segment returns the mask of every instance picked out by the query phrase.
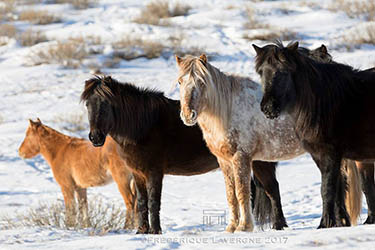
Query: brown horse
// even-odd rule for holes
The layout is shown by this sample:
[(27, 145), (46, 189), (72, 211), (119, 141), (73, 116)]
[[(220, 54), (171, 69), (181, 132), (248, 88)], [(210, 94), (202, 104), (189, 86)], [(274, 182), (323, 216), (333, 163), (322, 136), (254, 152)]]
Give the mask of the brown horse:
[[(165, 97), (163, 93), (148, 89), (139, 88), (131, 84), (119, 82), (108, 76), (101, 78), (97, 77), (86, 81), (84, 90), (80, 99), (86, 103), (90, 125), (89, 140), (96, 146), (102, 146), (105, 142), (108, 134), (120, 145), (119, 153), (126, 163), (132, 170), (136, 185), (137, 193), (138, 229), (137, 233), (161, 233), (159, 212), (163, 177), (165, 174), (178, 175), (192, 175), (203, 174), (219, 167), (217, 160), (210, 152), (206, 146), (200, 130), (197, 126), (193, 127), (186, 127), (179, 118), (180, 106), (179, 101), (172, 100)], [(254, 174), (263, 186), (270, 200), (272, 208), (272, 223), (286, 225), (281, 206), (278, 184), (275, 175), (275, 163), (256, 161), (253, 166)], [(150, 214), (151, 229), (149, 223), (149, 210)]]
[(86, 140), (65, 135), (43, 124), (38, 117), (37, 121), (29, 120), (29, 126), (26, 132), (26, 136), (19, 149), (19, 155), (23, 158), (31, 158), (41, 154), (50, 166), (55, 179), (61, 188), (64, 199), (66, 211), (67, 226), (71, 226), (76, 220), (76, 205), (75, 196), (78, 201), (80, 220), (82, 220), (84, 226), (90, 226), (88, 215), (87, 194), (86, 189), (89, 187), (99, 186), (108, 184), (113, 178), (117, 184), (126, 206), (126, 214), (125, 229), (134, 229), (135, 198), (135, 191), (131, 173), (117, 153), (117, 145), (112, 138), (108, 137), (105, 144), (102, 148), (96, 148), (92, 146), (90, 142)]

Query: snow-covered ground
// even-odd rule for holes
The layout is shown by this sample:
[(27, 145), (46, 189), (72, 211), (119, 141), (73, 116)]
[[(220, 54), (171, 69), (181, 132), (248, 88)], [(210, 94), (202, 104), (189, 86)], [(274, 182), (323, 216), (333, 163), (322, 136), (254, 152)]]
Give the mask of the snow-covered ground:
[[(208, 210), (228, 211), (222, 174), (218, 171), (199, 176), (185, 177), (165, 176), (162, 197), (161, 219), (163, 236), (149, 236), (137, 235), (133, 232), (123, 232), (101, 236), (90, 236), (86, 233), (50, 228), (28, 228), (0, 230), (0, 249), (192, 249), (261, 248), (294, 249), (322, 247), (329, 249), (348, 248), (374, 249), (375, 240), (375, 226), (361, 225), (368, 213), (364, 201), (360, 224), (354, 227), (317, 230), (321, 215), (320, 174), (309, 156), (305, 155), (296, 159), (281, 163), (278, 170), (283, 208), (289, 228), (280, 232), (268, 228), (251, 233), (226, 234), (222, 228), (207, 228), (203, 223), (204, 212)], [(42, 8), (63, 16), (63, 23), (33, 26), (45, 32), (49, 40), (91, 35), (100, 36), (104, 45), (103, 54), (90, 58), (99, 65), (112, 50), (110, 43), (125, 36), (138, 36), (163, 42), (172, 34), (182, 31), (185, 35), (181, 45), (201, 47), (208, 55), (213, 55), (211, 63), (223, 70), (258, 78), (254, 71), (254, 52), (251, 47), (251, 43), (262, 45), (263, 41), (249, 41), (242, 38), (247, 31), (242, 26), (246, 22), (245, 7), (250, 4), (256, 11), (258, 21), (296, 32), (303, 45), (312, 48), (326, 44), (335, 60), (347, 63), (362, 69), (375, 66), (375, 46), (364, 45), (348, 51), (340, 45), (340, 38), (349, 30), (363, 22), (360, 18), (352, 19), (342, 12), (330, 12), (327, 8), (329, 1), (262, 1), (254, 3), (250, 1), (193, 0), (180, 2), (189, 4), (192, 8), (187, 15), (171, 18), (172, 25), (165, 27), (137, 24), (132, 21), (148, 1), (101, 0), (95, 7), (82, 10), (72, 9), (69, 5), (47, 4), (17, 6), (17, 10), (29, 8)], [(27, 211), (31, 207), (37, 207), (40, 202), (53, 202), (63, 198), (48, 166), (40, 156), (30, 160), (23, 160), (18, 157), (18, 148), (24, 136), (28, 118), (40, 117), (45, 123), (70, 135), (86, 137), (87, 130), (72, 132), (65, 129), (70, 117), (84, 114), (84, 106), (78, 102), (85, 80), (92, 76), (89, 67), (84, 66), (77, 69), (66, 69), (59, 65), (44, 64), (36, 66), (26, 66), (31, 52), (52, 42), (48, 42), (29, 47), (22, 47), (12, 38), (8, 43), (0, 48), (0, 214), (13, 215)], [(173, 55), (150, 60), (140, 58), (130, 61), (123, 61), (117, 68), (101, 68), (101, 70), (119, 80), (160, 89), (173, 98), (179, 98), (175, 83), (177, 72)], [(109, 203), (115, 203), (121, 206), (123, 202), (115, 184), (88, 190), (89, 197), (99, 196)], [(15, 21), (17, 28), (24, 30), (30, 26), (27, 22)], [(87, 128), (86, 116), (83, 121)]]

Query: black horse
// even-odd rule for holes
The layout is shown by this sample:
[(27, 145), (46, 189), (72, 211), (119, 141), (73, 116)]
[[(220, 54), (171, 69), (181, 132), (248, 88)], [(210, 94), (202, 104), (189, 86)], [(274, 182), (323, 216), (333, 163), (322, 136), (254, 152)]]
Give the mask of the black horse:
[(295, 122), (296, 131), (305, 148), (310, 154), (322, 173), (322, 183), (323, 213), (321, 222), (319, 227), (349, 226), (350, 222), (344, 203), (344, 197), (339, 183), (341, 178), (340, 163), (343, 158), (361, 161), (375, 161), (375, 118), (373, 114), (375, 105), (375, 73), (370, 70), (364, 71), (355, 70), (350, 66), (338, 63), (324, 63), (312, 60), (298, 51), (298, 41), (285, 47), (280, 43), (265, 46), (261, 48), (253, 45), (257, 53), (256, 62), (256, 70), (260, 75), (265, 92), (261, 104), (261, 109), (268, 118), (275, 119), (283, 112), (290, 114)]
[[(94, 146), (102, 146), (108, 133), (117, 142), (120, 156), (124, 159), (127, 166), (132, 170), (136, 185), (137, 195), (138, 229), (137, 233), (161, 233), (160, 220), (159, 216), (163, 174), (182, 175), (193, 175), (205, 173), (219, 167), (215, 157), (211, 154), (206, 146), (199, 127), (186, 127), (179, 117), (180, 109), (179, 101), (168, 99), (162, 93), (152, 90), (139, 88), (127, 83), (123, 84), (118, 82), (110, 77), (98, 77), (87, 80), (81, 98), (86, 104), (90, 126), (89, 138)], [(257, 161), (253, 163), (254, 173), (262, 187), (256, 192), (255, 201), (255, 207), (259, 208), (257, 217), (265, 221), (268, 215), (274, 225), (286, 225), (281, 206), (278, 183), (275, 174), (276, 163), (261, 162)], [(150, 215), (151, 229), (148, 220), (149, 211)], [(281, 212), (280, 218), (273, 216)], [(257, 205), (257, 199), (264, 203)], [(266, 193), (268, 198), (264, 200)]]

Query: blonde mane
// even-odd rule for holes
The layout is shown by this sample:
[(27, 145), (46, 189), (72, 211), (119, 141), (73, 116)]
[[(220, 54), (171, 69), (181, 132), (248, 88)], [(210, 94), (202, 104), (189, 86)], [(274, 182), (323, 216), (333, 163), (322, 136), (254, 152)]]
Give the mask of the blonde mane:
[(180, 80), (186, 77), (187, 82), (192, 82), (199, 92), (203, 94), (205, 98), (201, 98), (200, 105), (201, 107), (199, 111), (203, 110), (216, 120), (221, 121), (222, 128), (226, 130), (230, 121), (232, 106), (232, 96), (239, 88), (239, 82), (242, 78), (237, 76), (227, 75), (222, 72), (213, 66), (197, 57), (188, 55), (184, 57), (180, 64), (180, 71), (178, 79)]

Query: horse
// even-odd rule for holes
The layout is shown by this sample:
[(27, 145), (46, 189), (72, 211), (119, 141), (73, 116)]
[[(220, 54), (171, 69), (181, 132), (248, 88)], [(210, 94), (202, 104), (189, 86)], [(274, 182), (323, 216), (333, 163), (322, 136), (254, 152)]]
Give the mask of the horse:
[[(360, 177), (361, 188), (366, 197), (366, 201), (368, 206), (368, 216), (364, 223), (365, 224), (375, 224), (375, 192), (374, 169), (374, 163), (362, 162), (345, 159), (343, 164), (355, 164), (358, 169)], [(308, 56), (313, 59), (317, 60), (324, 63), (336, 63), (328, 52), (327, 48), (323, 43), (319, 48), (312, 50), (307, 49), (302, 47), (298, 47), (298, 51)], [(362, 208), (357, 206), (362, 204), (362, 202), (352, 204), (353, 199), (347, 197), (346, 202), (348, 203), (346, 207), (351, 206), (359, 211)], [(375, 68), (369, 68), (364, 71), (375, 71)], [(352, 221), (353, 223), (357, 221)]]
[[(311, 155), (322, 174), (323, 216), (321, 222), (321, 227), (327, 227), (340, 226), (347, 223), (340, 223), (335, 216), (335, 194), (341, 191), (337, 179), (340, 175), (340, 163), (343, 158), (364, 162), (369, 161), (373, 162), (375, 158), (375, 118), (372, 114), (372, 109), (375, 104), (375, 73), (371, 70), (357, 70), (348, 65), (337, 63), (325, 63), (312, 60), (298, 51), (299, 43), (295, 42), (285, 47), (280, 42), (262, 47), (253, 46), (257, 53), (255, 67), (256, 71), (261, 77), (264, 93), (261, 104), (262, 112), (271, 120), (279, 117), (282, 113), (291, 117), (297, 134), (303, 146)], [(341, 203), (339, 210), (340, 218), (345, 218), (345, 210)]]
[[(181, 175), (188, 176), (206, 173), (219, 167), (216, 157), (210, 153), (202, 137), (202, 133), (198, 127), (186, 127), (179, 118), (180, 102), (166, 97), (160, 92), (150, 89), (137, 87), (128, 83), (121, 83), (108, 76), (91, 78), (85, 82), (85, 86), (81, 96), (81, 101), (85, 103), (88, 113), (90, 128), (89, 138), (94, 146), (99, 147), (105, 143), (106, 135), (110, 135), (119, 145), (119, 154), (126, 164), (132, 171), (136, 186), (137, 195), (138, 233), (160, 234), (161, 232), (159, 212), (163, 177), (165, 174), (172, 175)], [(277, 180), (275, 176), (275, 162), (254, 162), (254, 175), (262, 185), (270, 198), (273, 210), (282, 211)], [(277, 224), (281, 220), (285, 220), (284, 216), (278, 216), (273, 217)]]
[[(249, 78), (224, 73), (209, 63), (206, 57), (203, 53), (200, 57), (186, 56), (182, 58), (176, 56), (176, 60), (179, 71), (178, 81), (180, 85), (181, 111), (180, 116), (186, 126), (193, 126), (198, 123), (208, 147), (217, 158), (226, 180), (227, 199), (230, 207), (230, 222), (226, 229), (228, 232), (241, 231), (252, 231), (254, 227), (249, 206), (249, 182), (248, 178), (253, 160), (272, 161), (288, 160), (297, 157), (305, 152), (293, 127), (293, 121), (290, 117), (286, 116), (281, 119), (272, 120), (265, 118), (260, 109), (260, 100), (262, 96), (261, 86)], [(337, 194), (338, 203), (345, 200), (345, 191), (346, 183), (345, 176), (340, 175), (342, 192)], [(353, 214), (350, 210), (351, 218), (357, 218), (359, 214)], [(348, 214), (345, 219), (350, 224)], [(352, 197), (358, 202), (358, 196)], [(358, 180), (351, 182), (358, 185)], [(349, 188), (348, 193), (353, 189)], [(348, 178), (352, 179), (353, 175)]]
[(124, 200), (126, 207), (125, 229), (133, 229), (136, 225), (136, 221), (134, 221), (135, 205), (135, 185), (131, 173), (117, 153), (117, 146), (115, 142), (112, 138), (108, 137), (105, 144), (102, 148), (94, 148), (89, 141), (82, 139), (65, 135), (43, 124), (39, 118), (35, 121), (29, 120), (29, 125), (26, 131), (26, 136), (18, 150), (20, 157), (27, 159), (32, 158), (40, 154), (42, 155), (52, 169), (53, 176), (60, 187), (64, 198), (66, 216), (65, 217), (67, 226), (73, 226), (77, 220), (76, 217), (76, 197), (78, 201), (79, 221), (86, 227), (90, 227), (90, 221), (88, 215), (87, 188), (92, 187), (105, 185), (114, 180), (117, 184), (119, 190)]

